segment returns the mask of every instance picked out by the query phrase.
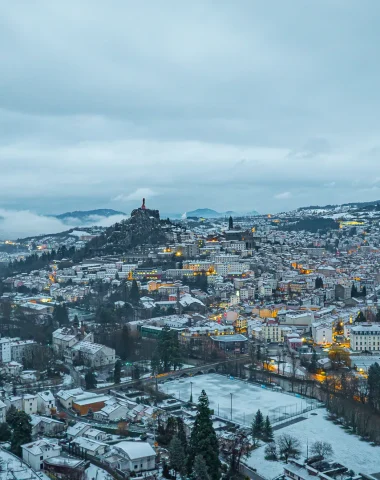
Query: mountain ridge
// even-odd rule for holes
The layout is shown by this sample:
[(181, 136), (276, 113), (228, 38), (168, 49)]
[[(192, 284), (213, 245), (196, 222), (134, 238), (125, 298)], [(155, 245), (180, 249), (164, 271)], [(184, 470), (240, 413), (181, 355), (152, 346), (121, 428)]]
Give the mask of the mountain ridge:
[(89, 217), (94, 216), (108, 217), (116, 215), (127, 215), (123, 212), (110, 209), (95, 209), (91, 210), (80, 210), (53, 215), (47, 215), (56, 218), (60, 220), (65, 220), (69, 218), (81, 219)]
[(195, 217), (214, 218), (218, 218), (226, 216), (255, 216), (260, 214), (257, 211), (253, 210), (250, 212), (237, 212), (229, 210), (225, 212), (219, 212), (215, 210), (208, 208), (199, 208), (194, 210), (186, 212), (186, 217)]

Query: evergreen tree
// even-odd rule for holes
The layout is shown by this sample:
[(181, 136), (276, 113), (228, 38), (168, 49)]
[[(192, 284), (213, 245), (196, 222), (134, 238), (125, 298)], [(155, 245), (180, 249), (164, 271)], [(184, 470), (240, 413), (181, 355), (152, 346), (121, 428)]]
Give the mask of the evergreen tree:
[(140, 297), (139, 289), (137, 284), (136, 280), (133, 280), (130, 292), (130, 300), (133, 305), (137, 305), (139, 303)]
[(6, 442), (10, 440), (11, 436), (11, 431), (8, 423), (3, 422), (5, 423), (0, 423), (0, 442)]
[(370, 366), (368, 370), (368, 402), (375, 411), (380, 411), (380, 364), (376, 362)]
[(11, 406), (6, 414), (6, 421), (13, 429), (13, 426), (16, 421), (17, 413), (18, 411), (14, 405), (11, 405)]
[(32, 429), (31, 420), (30, 416), (23, 411), (12, 410), (12, 406), (7, 413), (7, 421), (12, 429), (13, 433), (11, 439), (11, 452), (21, 457), (22, 450), (21, 449), (21, 445), (31, 442), (32, 438)]
[(210, 480), (210, 476), (208, 475), (207, 466), (205, 460), (202, 455), (197, 455), (194, 460), (194, 464), (193, 471), (191, 476), (192, 480)]
[(364, 312), (360, 311), (357, 316), (355, 320), (355, 322), (366, 322), (366, 318), (363, 313)]
[(183, 419), (181, 417), (177, 417), (177, 436), (181, 442), (181, 444), (185, 452), (186, 454), (188, 446), (187, 443), (187, 439), (185, 431)]
[(321, 277), (317, 277), (315, 281), (315, 287), (316, 289), (323, 288), (323, 281)]
[(380, 309), (378, 309), (376, 315), (376, 322), (379, 322), (380, 324)]
[(140, 377), (140, 369), (138, 364), (136, 364), (133, 366), (132, 375), (132, 379), (134, 380), (138, 380)]
[(121, 378), (121, 369), (122, 365), (120, 360), (117, 360), (114, 367), (114, 383), (116, 384), (120, 384)]
[(158, 428), (158, 442), (161, 444), (165, 446), (169, 445), (172, 440), (176, 434), (177, 430), (177, 422), (175, 417), (171, 416), (170, 416), (164, 428), (161, 422)]
[(119, 345), (119, 352), (120, 356), (123, 360), (127, 359), (131, 349), (131, 344), (133, 341), (130, 336), (130, 331), (127, 325), (124, 325), (121, 332), (121, 335), (118, 335), (117, 338), (120, 339)]
[(97, 381), (96, 376), (93, 370), (91, 369), (86, 373), (85, 377), (86, 389), (88, 390), (95, 389), (96, 387)]
[(158, 342), (158, 344), (152, 358), (151, 366), (154, 373), (169, 372), (173, 368), (175, 370), (181, 366), (182, 360), (181, 349), (178, 340), (178, 334), (176, 331), (172, 331), (169, 327), (164, 327)]
[(228, 229), (231, 230), (233, 230), (234, 226), (233, 228), (233, 219), (231, 215), (229, 218), (229, 225)]
[(308, 366), (308, 371), (311, 373), (316, 373), (318, 368), (318, 363), (317, 355), (315, 351), (314, 350), (310, 362)]
[(256, 414), (252, 424), (251, 430), (252, 436), (253, 437), (257, 439), (262, 438), (264, 429), (264, 419), (260, 409), (259, 409)]
[(219, 446), (215, 431), (213, 427), (211, 416), (211, 411), (209, 407), (209, 401), (205, 391), (202, 390), (197, 407), (197, 412), (190, 440), (188, 463), (188, 473), (190, 474), (193, 470), (195, 457), (199, 455), (203, 456), (207, 467), (208, 474), (211, 480), (219, 480), (220, 477), (219, 472), (220, 467), (219, 454)]
[(185, 471), (185, 453), (181, 441), (176, 434), (172, 439), (169, 446), (169, 452), (170, 466), (175, 470), (176, 474), (178, 473), (182, 476)]
[(352, 284), (351, 293), (351, 297), (354, 298), (358, 296), (358, 291), (356, 286), (354, 285), (356, 284)]
[(57, 304), (59, 305), (56, 305), (53, 311), (53, 320), (55, 320), (60, 326), (65, 325), (67, 325), (69, 322), (68, 312), (67, 308), (65, 304), (61, 305)]
[(201, 290), (207, 293), (208, 283), (208, 279), (206, 271), (202, 270), (195, 278), (196, 278), (196, 281), (195, 286)]
[(362, 296), (365, 297), (366, 297), (367, 293), (366, 290), (366, 286), (363, 286), (362, 292)]
[(274, 437), (273, 436), (273, 430), (268, 416), (266, 416), (266, 417), (263, 429), (263, 437), (264, 441), (268, 442), (272, 442)]

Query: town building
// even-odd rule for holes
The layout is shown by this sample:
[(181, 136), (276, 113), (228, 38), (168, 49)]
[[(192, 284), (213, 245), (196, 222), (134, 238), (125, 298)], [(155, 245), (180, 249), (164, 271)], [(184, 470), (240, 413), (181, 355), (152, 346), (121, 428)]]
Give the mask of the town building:
[(78, 360), (88, 367), (96, 368), (110, 365), (114, 365), (115, 361), (115, 350), (111, 348), (104, 345), (89, 342), (85, 341), (81, 341), (72, 347), (68, 349), (65, 353), (65, 357), (68, 362), (72, 363), (76, 360)]
[(380, 325), (362, 324), (357, 326), (352, 327), (350, 333), (350, 346), (351, 350), (356, 351), (368, 351), (372, 352), (376, 351), (380, 351)]
[(55, 402), (55, 398), (53, 394), (50, 390), (39, 392), (37, 394), (37, 402), (38, 412), (41, 414), (50, 415), (52, 412), (56, 407)]
[(44, 467), (44, 460), (54, 457), (60, 456), (62, 448), (55, 439), (42, 439), (34, 442), (22, 445), (22, 455), (23, 461), (36, 471), (42, 470)]
[(321, 322), (312, 322), (312, 336), (314, 343), (318, 345), (322, 345), (331, 344), (333, 341), (333, 329), (331, 323)]
[(114, 449), (120, 458), (119, 463), (121, 470), (128, 470), (131, 472), (142, 472), (152, 470), (155, 468), (155, 463), (156, 453), (149, 443), (145, 442), (137, 442), (123, 441), (115, 444)]

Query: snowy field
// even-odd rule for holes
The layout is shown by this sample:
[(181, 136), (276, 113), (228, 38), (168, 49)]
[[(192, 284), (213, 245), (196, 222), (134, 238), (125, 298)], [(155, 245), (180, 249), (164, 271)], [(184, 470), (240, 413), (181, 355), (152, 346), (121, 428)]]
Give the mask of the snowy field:
[[(341, 463), (356, 473), (374, 474), (380, 472), (380, 447), (375, 447), (366, 442), (361, 441), (357, 436), (349, 434), (339, 426), (326, 419), (327, 412), (323, 407), (312, 412), (305, 415), (307, 419), (274, 432), (275, 438), (284, 433), (289, 434), (299, 439), (301, 445), (303, 457), (306, 457), (307, 441), (310, 445), (316, 441), (327, 441), (333, 446), (334, 454), (332, 459)], [(264, 445), (252, 453), (251, 457), (245, 462), (250, 466), (257, 469), (257, 472), (266, 478), (271, 479), (283, 473), (283, 462), (266, 461), (264, 457)]]
[(202, 390), (206, 390), (210, 403), (210, 408), (214, 409), (215, 414), (227, 419), (231, 419), (231, 393), (232, 395), (232, 420), (243, 425), (250, 425), (257, 410), (261, 410), (264, 416), (268, 415), (272, 423), (282, 421), (315, 407), (316, 401), (262, 388), (258, 385), (254, 385), (243, 381), (216, 374), (206, 374), (193, 377), (176, 379), (160, 385), (160, 389), (165, 393), (169, 394), (180, 400), (189, 401), (192, 381), (193, 402), (196, 402)]

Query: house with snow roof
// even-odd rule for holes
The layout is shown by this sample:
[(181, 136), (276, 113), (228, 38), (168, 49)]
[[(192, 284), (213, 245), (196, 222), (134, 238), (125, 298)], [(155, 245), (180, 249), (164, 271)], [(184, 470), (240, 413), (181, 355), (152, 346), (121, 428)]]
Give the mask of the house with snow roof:
[(44, 438), (21, 446), (22, 450), (22, 457), (23, 461), (36, 471), (42, 470), (44, 467), (44, 460), (48, 459), (48, 458), (60, 456), (62, 449), (57, 440), (53, 439), (48, 439)]
[(55, 398), (53, 394), (50, 390), (46, 391), (38, 392), (37, 395), (37, 404), (38, 412), (41, 414), (50, 414), (52, 409), (56, 409)]
[(120, 469), (124, 471), (128, 470), (131, 472), (141, 472), (155, 469), (155, 464), (156, 452), (148, 442), (138, 442), (122, 441), (114, 446), (114, 450), (118, 458), (118, 464)]

